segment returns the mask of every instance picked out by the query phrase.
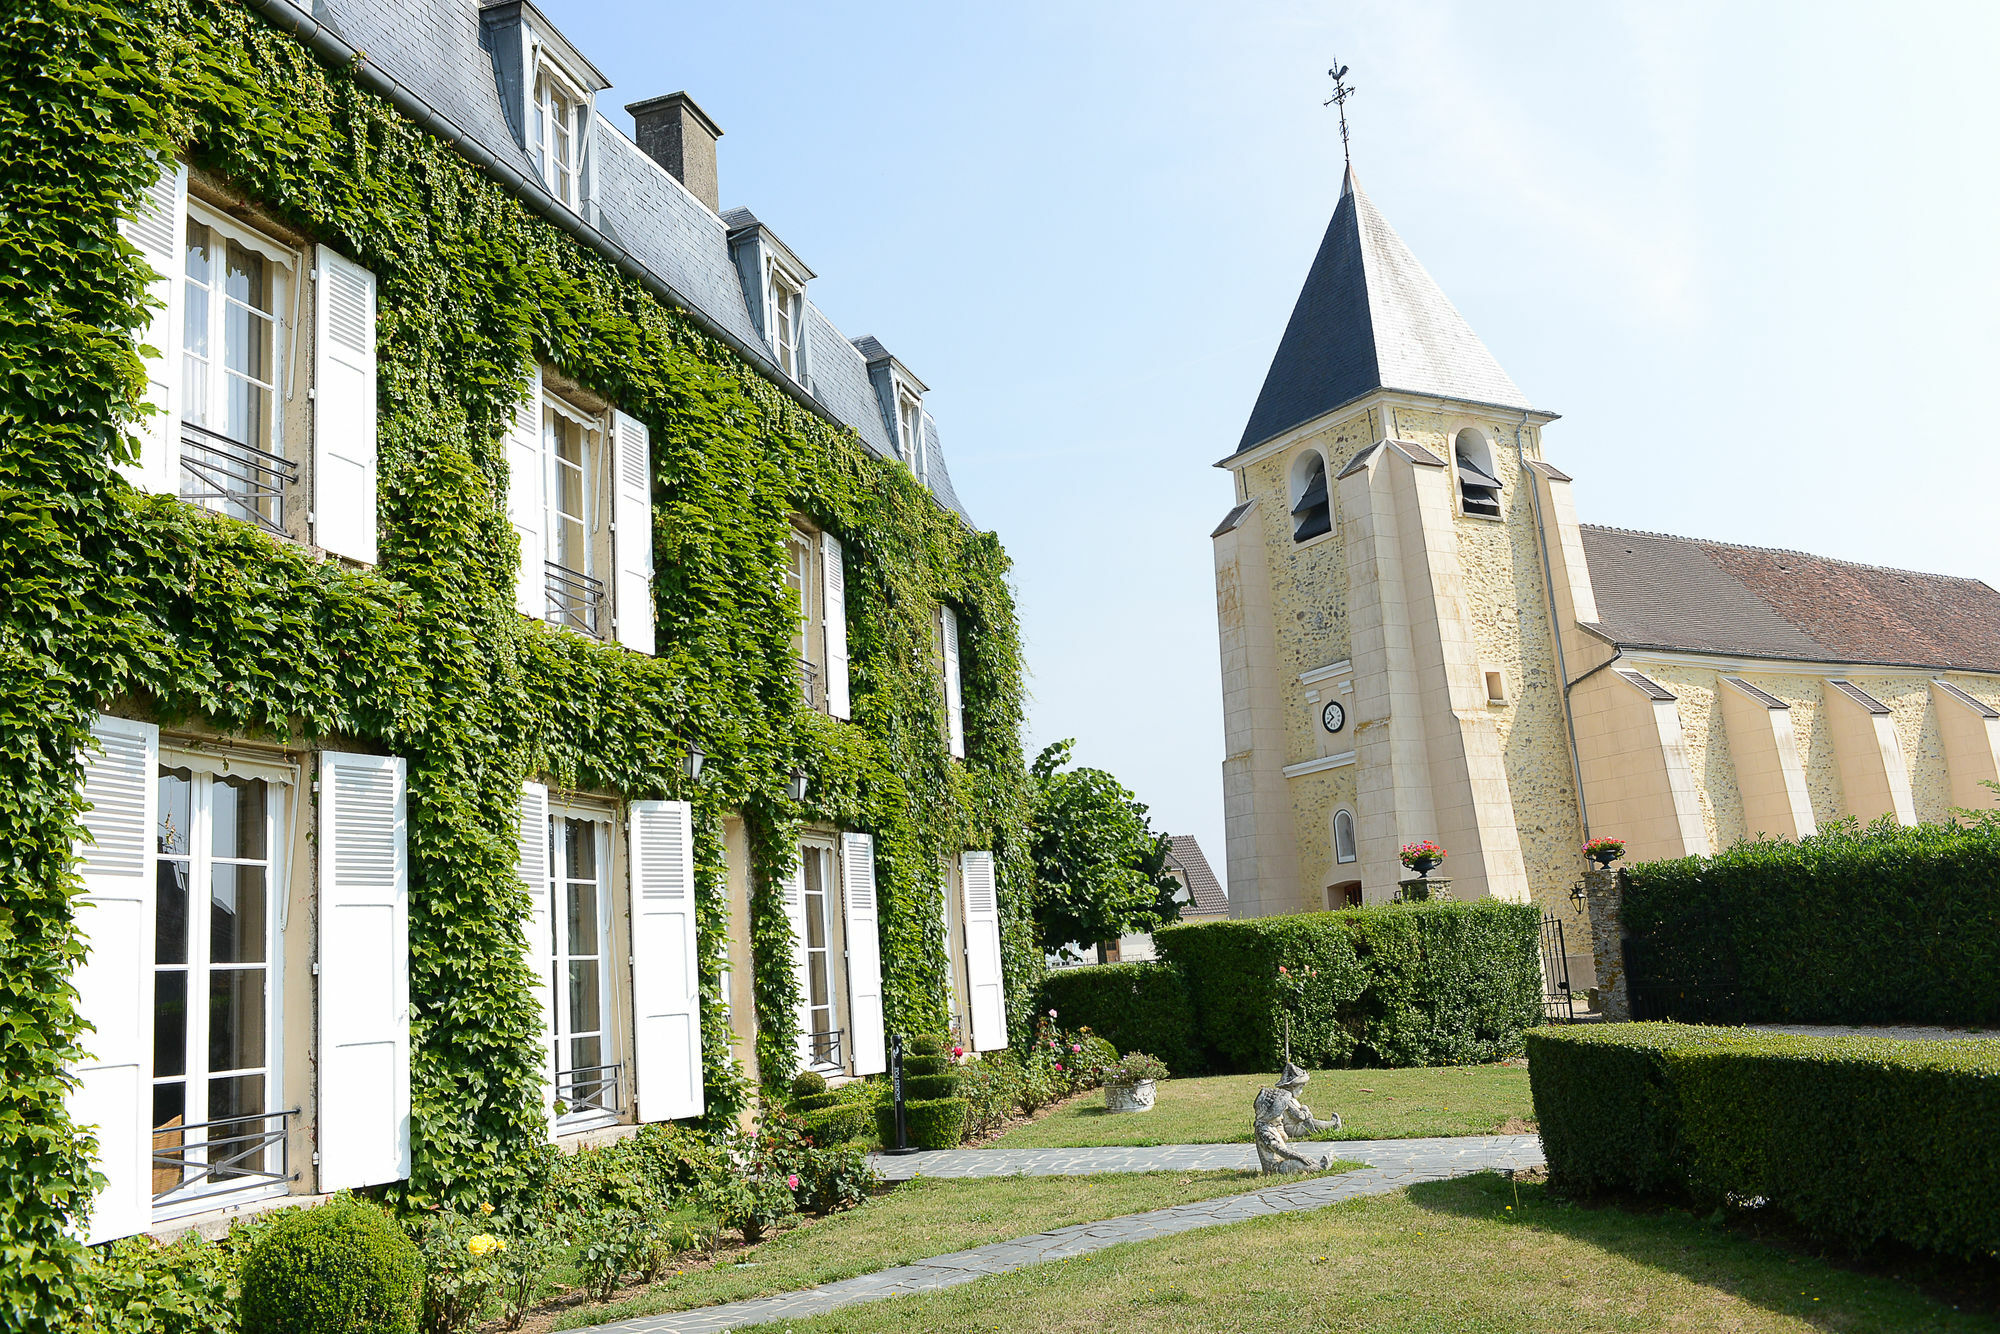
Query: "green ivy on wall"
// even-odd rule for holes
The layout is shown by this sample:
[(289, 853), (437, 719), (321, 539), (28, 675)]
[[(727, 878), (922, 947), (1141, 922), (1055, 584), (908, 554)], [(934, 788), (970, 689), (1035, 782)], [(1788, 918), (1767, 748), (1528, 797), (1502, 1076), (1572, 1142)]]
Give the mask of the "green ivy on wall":
[[(522, 947), (527, 900), (513, 869), (519, 782), (538, 773), (571, 788), (694, 802), (709, 1116), (731, 1117), (750, 1094), (720, 1018), (725, 813), (742, 814), (753, 858), (752, 939), (760, 1069), (772, 1081), (790, 1072), (795, 1033), (791, 938), (774, 886), (793, 867), (802, 822), (828, 822), (876, 835), (886, 1011), (892, 1030), (942, 1025), (941, 857), (989, 846), (998, 856), (1011, 1019), (1019, 1032), (1041, 972), (1028, 925), (1019, 650), (1004, 551), (939, 508), (911, 476), (777, 390), (735, 354), (399, 115), (391, 105), (228, 0), (25, 1), (0, 15), (0, 324), (0, 1002), (0, 1319), (18, 1327), (53, 1321), (71, 1287), (79, 1251), (61, 1227), (90, 1189), (89, 1148), (63, 1115), (64, 1066), (85, 1045), (68, 980), (81, 950), (71, 926), (81, 749), (94, 713), (107, 706), (290, 742), (379, 748), (408, 758), (415, 1155), (406, 1203), (471, 1202), (531, 1186), (542, 1130), (535, 1014)], [(164, 157), (177, 154), (281, 221), (377, 273), (381, 558), (376, 571), (347, 569), (171, 499), (135, 493), (114, 474), (144, 390), (133, 342), (147, 275), (116, 229)], [(537, 357), (644, 421), (653, 433), (658, 658), (534, 626), (517, 613), (501, 431)], [(840, 724), (801, 707), (790, 645), (797, 611), (779, 576), (793, 511), (841, 534), (846, 552), (855, 719)], [(939, 599), (960, 609), (968, 759), (947, 757), (931, 617)], [(698, 786), (679, 770), (690, 741), (712, 757)], [(810, 778), (803, 808), (786, 796), (787, 776), (801, 766)]]

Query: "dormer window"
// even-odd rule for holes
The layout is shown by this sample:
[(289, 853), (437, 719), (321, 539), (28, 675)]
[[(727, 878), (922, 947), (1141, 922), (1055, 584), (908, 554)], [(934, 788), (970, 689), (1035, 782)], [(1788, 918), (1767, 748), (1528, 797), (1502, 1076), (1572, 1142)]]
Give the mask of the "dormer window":
[(529, 151), (545, 185), (566, 207), (579, 208), (580, 148), (584, 132), (585, 99), (550, 68), (544, 67), (537, 75), (529, 134)]
[(923, 441), (922, 410), (920, 400), (905, 392), (899, 396), (899, 444), (904, 460), (921, 481), (925, 476)]
[(1482, 433), (1472, 427), (1457, 432), (1454, 449), (1460, 488), (1462, 510), (1465, 514), (1500, 519), (1500, 493), (1503, 485), (1495, 474), (1490, 448)]
[(771, 271), (769, 287), (771, 344), (780, 368), (795, 381), (803, 381), (800, 339), (803, 311), (803, 294), (800, 286), (774, 265)]

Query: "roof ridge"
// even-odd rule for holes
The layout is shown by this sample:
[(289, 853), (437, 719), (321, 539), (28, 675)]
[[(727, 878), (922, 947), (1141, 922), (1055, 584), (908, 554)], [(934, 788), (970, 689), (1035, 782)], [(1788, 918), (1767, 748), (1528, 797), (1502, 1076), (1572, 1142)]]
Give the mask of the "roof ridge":
[(1986, 586), (1985, 581), (1971, 576), (1955, 575), (1906, 567), (1892, 567), (1828, 556), (1795, 548), (1774, 548), (1745, 543), (1599, 524), (1579, 524), (1580, 528), (1603, 532), (1664, 539), (1771, 554), (1799, 556), (1826, 563), (1887, 573), (1914, 575), (1932, 579), (1947, 579)]

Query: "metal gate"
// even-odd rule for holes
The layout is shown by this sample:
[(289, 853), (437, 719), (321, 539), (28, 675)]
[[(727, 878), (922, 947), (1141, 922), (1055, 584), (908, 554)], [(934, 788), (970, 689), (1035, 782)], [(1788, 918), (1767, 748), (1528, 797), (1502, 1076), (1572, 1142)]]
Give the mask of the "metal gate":
[(1550, 1022), (1574, 1021), (1575, 1015), (1562, 922), (1554, 916), (1545, 915), (1541, 923), (1540, 939), (1544, 1018)]

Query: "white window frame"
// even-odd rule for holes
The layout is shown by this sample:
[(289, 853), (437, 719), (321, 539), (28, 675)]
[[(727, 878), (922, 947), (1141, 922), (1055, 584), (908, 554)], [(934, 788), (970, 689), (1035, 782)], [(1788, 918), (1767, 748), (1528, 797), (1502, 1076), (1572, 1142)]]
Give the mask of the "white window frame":
[[(544, 55), (538, 54), (529, 102), (528, 152), (546, 188), (563, 204), (574, 211), (581, 211), (585, 142), (588, 127), (591, 102), (572, 79)], [(571, 155), (568, 173), (561, 172), (556, 159), (556, 124), (551, 112), (556, 97), (567, 103)]]
[(803, 384), (805, 380), (803, 351), (804, 283), (780, 265), (774, 262), (770, 264), (766, 292), (769, 340), (780, 368), (796, 382)]
[[(543, 579), (545, 590), (544, 619), (554, 625), (599, 639), (609, 639), (612, 602), (608, 573), (600, 569), (598, 546), (610, 500), (607, 467), (608, 432), (604, 414), (584, 412), (545, 386), (541, 395), (540, 455), (544, 476), (544, 518), (542, 536)], [(560, 509), (558, 481), (569, 466), (559, 455), (555, 434), (557, 421), (566, 421), (584, 432), (584, 459), (580, 468), (584, 514), (572, 517)], [(581, 580), (596, 596), (594, 618), (572, 611), (554, 591), (547, 589), (548, 568), (554, 566)], [(572, 520), (582, 527), (584, 568), (576, 570), (558, 560), (560, 547), (559, 524)], [(586, 592), (583, 604), (587, 609), (589, 596)]]
[[(149, 925), (155, 944), (154, 980), (171, 971), (186, 975), (183, 1074), (162, 1077), (155, 1067), (147, 1095), (150, 1109), (152, 1089), (175, 1082), (184, 1085), (183, 1124), (198, 1125), (210, 1121), (208, 1081), (219, 1073), (208, 1069), (208, 983), (217, 972), (245, 971), (257, 965), (216, 965), (208, 959), (212, 947), (211, 888), (214, 784), (218, 776), (207, 758), (163, 747), (153, 781), (157, 786), (168, 769), (191, 769), (186, 858), (164, 856), (155, 837), (149, 850), (150, 872), (156, 884), (166, 861), (184, 861), (189, 868), (184, 964), (159, 964), (157, 957), (157, 920)], [(264, 1065), (220, 1072), (221, 1076), (262, 1075), (266, 1117), (284, 1111), (283, 1030), (283, 929), (288, 888), (289, 820), (293, 786), (257, 772), (241, 775), (266, 781), (264, 955)], [(287, 1182), (255, 1182), (235, 1187), (212, 1182), (152, 1195), (154, 1218), (157, 1223), (290, 1192)], [(157, 1050), (157, 1004), (144, 1018), (149, 1048)], [(267, 1171), (284, 1146), (266, 1148), (262, 1165)], [(224, 858), (226, 864), (256, 864), (248, 859)], [(161, 1130), (148, 1130), (158, 1152)]]
[[(552, 938), (541, 944), (547, 948), (552, 981), (551, 1010), (548, 1016), (556, 1079), (573, 1068), (567, 1044), (576, 1037), (597, 1037), (601, 1065), (620, 1066), (613, 1107), (562, 1111), (553, 1122), (557, 1134), (569, 1134), (620, 1121), (630, 1096), (628, 1064), (616, 1059), (622, 1051), (613, 1005), (612, 969), (615, 961), (612, 886), (612, 817), (602, 810), (550, 802), (548, 830), (548, 881), (544, 889)], [(595, 956), (572, 954), (567, 947), (567, 878), (565, 874), (566, 822), (572, 820), (589, 823), (596, 846), (596, 904), (600, 951)], [(597, 959), (599, 1027), (594, 1033), (575, 1033), (567, 971), (571, 961)]]
[[(223, 426), (206, 420), (222, 411), (232, 373), (225, 367), (228, 312), (234, 301), (223, 292), (227, 243), (232, 241), (263, 258), (270, 267), (270, 312), (255, 312), (272, 321), (272, 359), (268, 381), (260, 382), (269, 396), (269, 436), (260, 446), (244, 440), (235, 443), (287, 459), (284, 425), (286, 394), (298, 318), (300, 259), (298, 253), (195, 199), (188, 199), (186, 224), (206, 227), (224, 242), (220, 253), (211, 256), (211, 281), (200, 285), (186, 272), (188, 243), (187, 228), (183, 228), (175, 282), (180, 285), (183, 326), (177, 331), (181, 396), (180, 420), (234, 441)], [(190, 295), (199, 285), (209, 295), (205, 337), (209, 354), (198, 362), (185, 328)], [(182, 440), (170, 441), (173, 485), (178, 494), (192, 490), (182, 466)], [(210, 500), (203, 506), (247, 520), (242, 506)], [(282, 531), (287, 520), (282, 509), (268, 521)]]
[(921, 482), (926, 478), (923, 420), (923, 410), (921, 398), (905, 389), (898, 389), (898, 432), (905, 462)]
[[(832, 847), (812, 842), (801, 844), (801, 880), (802, 920), (807, 927), (799, 942), (803, 960), (802, 974), (808, 989), (802, 1000), (801, 1012), (807, 1025), (803, 1043), (811, 1051), (811, 1038), (821, 1032), (839, 1035), (838, 1062), (815, 1054), (811, 1067), (823, 1072), (844, 1070), (850, 1057), (851, 1035), (844, 1030), (842, 1022), (843, 978), (835, 966), (837, 959), (844, 963), (844, 949), (835, 950), (835, 926), (844, 920), (837, 909), (842, 890), (838, 862)], [(824, 1004), (814, 1004), (809, 988), (815, 953), (823, 957), (826, 988)], [(819, 866), (819, 920), (823, 944), (816, 950), (810, 942), (814, 909), (813, 877), (806, 870), (810, 864)], [(827, 1026), (823, 1031), (813, 1025), (814, 1013), (823, 1011), (827, 1017)]]

